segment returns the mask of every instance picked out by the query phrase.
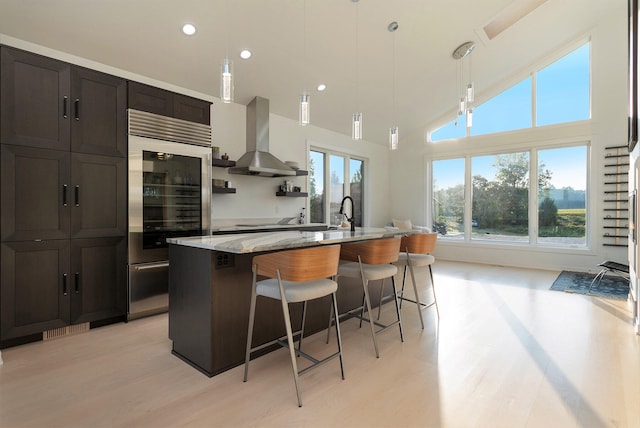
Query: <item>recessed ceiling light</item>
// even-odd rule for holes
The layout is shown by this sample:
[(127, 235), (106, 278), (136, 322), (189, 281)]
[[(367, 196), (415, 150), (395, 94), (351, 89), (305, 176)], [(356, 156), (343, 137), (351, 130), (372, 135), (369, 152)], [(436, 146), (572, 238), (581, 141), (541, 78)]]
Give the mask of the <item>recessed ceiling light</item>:
[(192, 35), (196, 33), (196, 28), (193, 24), (187, 23), (188, 24), (184, 24), (182, 28), (182, 32), (186, 35)]
[(322, 83), (317, 86), (317, 91), (321, 92), (325, 90), (327, 85)]
[(246, 49), (245, 49), (240, 52), (240, 57), (243, 59), (247, 59), (251, 57), (252, 56), (252, 52), (250, 50)]

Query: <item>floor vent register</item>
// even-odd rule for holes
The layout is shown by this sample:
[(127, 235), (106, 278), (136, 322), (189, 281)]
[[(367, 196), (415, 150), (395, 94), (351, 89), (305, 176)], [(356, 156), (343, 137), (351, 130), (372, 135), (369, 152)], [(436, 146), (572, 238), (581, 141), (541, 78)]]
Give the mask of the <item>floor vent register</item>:
[(72, 325), (53, 329), (43, 332), (43, 339), (44, 341), (61, 337), (67, 336), (73, 334), (83, 333), (90, 330), (90, 322), (85, 323)]

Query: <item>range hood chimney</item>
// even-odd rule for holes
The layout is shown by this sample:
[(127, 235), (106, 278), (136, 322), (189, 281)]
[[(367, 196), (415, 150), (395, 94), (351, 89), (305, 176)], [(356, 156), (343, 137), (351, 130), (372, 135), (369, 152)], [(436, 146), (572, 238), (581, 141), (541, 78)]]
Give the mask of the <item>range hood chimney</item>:
[(296, 176), (296, 171), (278, 159), (269, 152), (269, 99), (256, 96), (247, 106), (246, 117), (246, 136), (247, 140), (246, 145), (247, 152), (236, 161), (236, 166), (228, 169), (229, 174), (237, 174), (269, 177)]

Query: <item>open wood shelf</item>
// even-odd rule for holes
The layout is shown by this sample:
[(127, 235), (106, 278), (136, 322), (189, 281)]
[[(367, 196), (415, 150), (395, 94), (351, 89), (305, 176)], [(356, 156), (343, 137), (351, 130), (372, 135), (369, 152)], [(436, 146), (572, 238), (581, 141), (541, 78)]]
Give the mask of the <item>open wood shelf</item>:
[(236, 165), (236, 161), (231, 160), (213, 159), (212, 160), (212, 166), (215, 167), (220, 167), (224, 168), (233, 167)]
[(236, 193), (236, 189), (234, 188), (213, 187), (212, 187), (212, 193), (223, 194), (227, 194)]
[(308, 193), (304, 192), (286, 192), (278, 191), (277, 193), (276, 191), (276, 196), (291, 197), (308, 197)]

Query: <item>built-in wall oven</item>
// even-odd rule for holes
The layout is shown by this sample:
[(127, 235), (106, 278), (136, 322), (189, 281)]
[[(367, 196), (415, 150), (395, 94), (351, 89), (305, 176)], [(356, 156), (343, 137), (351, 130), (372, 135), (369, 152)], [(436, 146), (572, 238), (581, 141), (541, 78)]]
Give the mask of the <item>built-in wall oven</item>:
[(168, 250), (166, 239), (172, 237), (210, 234), (211, 154), (211, 131), (209, 126), (165, 117), (129, 109), (129, 170), (128, 297), (128, 320), (168, 311)]

